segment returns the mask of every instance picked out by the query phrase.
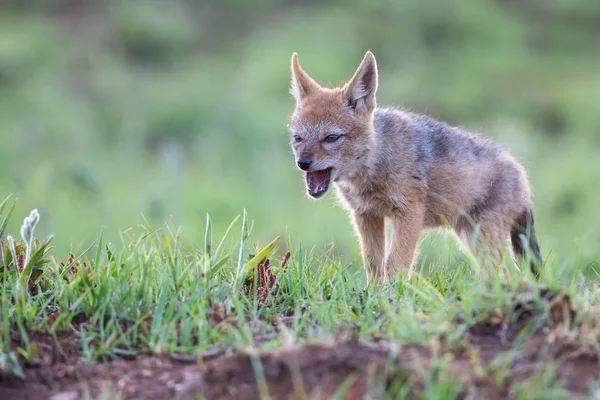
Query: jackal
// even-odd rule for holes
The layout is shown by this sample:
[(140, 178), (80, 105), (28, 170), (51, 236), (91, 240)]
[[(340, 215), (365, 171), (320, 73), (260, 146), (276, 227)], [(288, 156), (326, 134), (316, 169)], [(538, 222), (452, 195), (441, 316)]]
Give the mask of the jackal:
[[(526, 173), (518, 161), (499, 145), (489, 140), (425, 116), (395, 108), (379, 108), (376, 104), (378, 74), (375, 56), (368, 51), (352, 78), (343, 87), (326, 88), (319, 85), (300, 66), (297, 54), (293, 53), (291, 62), (292, 82), (290, 92), (297, 102), (289, 123), (292, 147), (298, 167), (305, 172), (308, 195), (315, 199), (324, 196), (333, 184), (342, 203), (348, 210), (360, 242), (363, 260), (370, 275), (379, 280), (386, 279), (403, 268), (410, 272), (422, 229), (445, 227), (452, 229), (469, 249), (475, 242), (475, 255), (482, 255), (489, 251), (486, 258), (496, 264), (502, 261), (504, 246), (510, 239), (515, 256), (524, 257), (528, 246), (532, 253), (531, 269), (535, 274), (541, 262), (540, 251), (535, 235), (530, 186)], [(385, 218), (390, 218), (392, 227), (391, 246), (386, 255)]]

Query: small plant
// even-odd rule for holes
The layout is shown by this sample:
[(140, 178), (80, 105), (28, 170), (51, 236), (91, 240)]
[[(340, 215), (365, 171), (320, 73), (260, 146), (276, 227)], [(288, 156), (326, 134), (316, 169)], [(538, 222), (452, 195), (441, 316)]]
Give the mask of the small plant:
[[(18, 242), (11, 236), (4, 237), (5, 230), (16, 205), (16, 201), (14, 201), (0, 224), (0, 283), (2, 283), (2, 308), (0, 312), (3, 327), (0, 354), (0, 374), (15, 376), (24, 379), (24, 374), (16, 355), (10, 348), (9, 322), (8, 317), (9, 313), (8, 308), (9, 299), (6, 282), (12, 282), (12, 278), (16, 277), (15, 293), (17, 299), (26, 293), (21, 289), (27, 286), (27, 293), (31, 293), (37, 290), (36, 282), (40, 281), (44, 269), (50, 260), (44, 257), (50, 249), (51, 236), (43, 244), (33, 237), (36, 225), (39, 221), (39, 213), (35, 208), (25, 220), (21, 229), (22, 242)], [(19, 349), (22, 355), (30, 362), (36, 350), (36, 346), (34, 345), (25, 350)], [(1, 216), (10, 198), (10, 195), (0, 205), (0, 214)]]
[[(287, 252), (281, 262), (281, 266), (278, 268), (272, 266), (269, 258), (263, 259), (265, 260), (257, 265), (256, 272), (256, 276), (253, 274), (248, 276), (244, 288), (246, 293), (251, 293), (256, 283), (256, 299), (259, 304), (265, 304), (268, 297), (272, 292), (277, 281), (278, 274), (286, 272), (286, 266), (291, 254), (290, 252)], [(250, 255), (253, 260), (254, 256)]]
[(65, 281), (69, 282), (73, 281), (74, 277), (78, 277), (78, 272), (86, 276), (90, 279), (92, 278), (92, 270), (95, 264), (94, 260), (89, 260), (89, 265), (87, 261), (81, 261), (75, 257), (74, 253), (69, 253), (66, 259), (59, 263), (59, 268), (60, 274)]
[(24, 379), (23, 371), (20, 365), (16, 356), (13, 352), (8, 352), (0, 351), (0, 375), (13, 375), (19, 378)]
[[(10, 235), (5, 238), (3, 236), (8, 220), (12, 213), (16, 204), (15, 200), (4, 218), (0, 227), (0, 282), (10, 278), (14, 274), (18, 275), (16, 290), (19, 291), (25, 287), (30, 294), (37, 291), (36, 283), (42, 283), (45, 287), (47, 284), (47, 280), (42, 278), (45, 267), (50, 263), (50, 259), (45, 256), (52, 247), (49, 245), (53, 237), (51, 236), (43, 242), (34, 237), (35, 230), (40, 218), (38, 211), (36, 209), (32, 210), (29, 216), (25, 218), (21, 230), (22, 241), (17, 241)], [(10, 195), (0, 206), (0, 215), (1, 215), (10, 197)]]

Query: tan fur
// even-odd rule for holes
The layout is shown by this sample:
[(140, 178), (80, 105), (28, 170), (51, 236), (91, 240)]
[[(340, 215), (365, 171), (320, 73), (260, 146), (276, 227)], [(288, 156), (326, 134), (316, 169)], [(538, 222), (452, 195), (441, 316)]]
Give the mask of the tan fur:
[[(467, 247), (475, 240), (477, 253), (482, 255), (489, 251), (495, 264), (502, 261), (504, 245), (511, 239), (514, 249), (521, 255), (525, 254), (520, 241), (527, 225), (531, 236), (529, 244), (539, 258), (539, 249), (533, 233), (533, 215), (531, 211), (531, 193), (524, 169), (513, 157), (495, 143), (425, 116), (394, 109), (376, 108), (377, 68), (374, 56), (368, 51), (355, 74), (343, 88), (322, 88), (301, 68), (296, 53), (292, 57), (292, 94), (296, 100), (296, 108), (290, 119), (292, 146), (300, 167), (306, 171), (307, 187), (310, 195), (317, 198), (325, 194), (332, 182), (342, 203), (349, 211), (360, 242), (364, 262), (371, 274), (379, 280), (394, 276), (400, 268), (410, 270), (422, 229), (444, 227), (452, 228)], [(389, 251), (385, 254), (384, 218), (392, 221), (392, 242)]]

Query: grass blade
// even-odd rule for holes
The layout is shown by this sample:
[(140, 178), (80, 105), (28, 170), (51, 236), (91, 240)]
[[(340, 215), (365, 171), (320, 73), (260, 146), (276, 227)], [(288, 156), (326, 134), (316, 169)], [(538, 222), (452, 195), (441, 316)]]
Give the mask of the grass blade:
[[(17, 203), (15, 199), (12, 205), (3, 219), (1, 224), (0, 225), (0, 238), (3, 236), (9, 220), (15, 208)], [(1, 214), (4, 208), (5, 204), (8, 199), (8, 198), (2, 203), (0, 213)]]
[(246, 210), (244, 208), (243, 214), (242, 225), (242, 229), (238, 259), (237, 266), (236, 274), (236, 278), (239, 283), (240, 277), (242, 273), (244, 264), (246, 243), (249, 235)]
[(213, 261), (220, 258), (221, 253), (226, 239), (229, 235), (231, 231), (237, 223), (240, 217), (238, 214), (230, 224), (222, 238), (213, 256)]
[(281, 237), (276, 237), (275, 239), (261, 250), (260, 250), (258, 254), (245, 264), (242, 272), (244, 276), (247, 275), (251, 271), (255, 270), (259, 264), (263, 262), (268, 256), (276, 247)]
[(212, 244), (212, 225), (210, 216), (207, 212), (206, 228), (205, 233), (205, 252), (208, 256), (209, 257), (211, 256)]

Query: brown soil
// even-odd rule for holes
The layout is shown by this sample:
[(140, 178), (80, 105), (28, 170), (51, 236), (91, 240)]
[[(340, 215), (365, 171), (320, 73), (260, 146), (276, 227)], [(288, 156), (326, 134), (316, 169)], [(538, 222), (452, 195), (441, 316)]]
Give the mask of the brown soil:
[[(545, 314), (547, 322), (528, 338), (518, 340), (518, 334), (541, 315), (529, 311), (525, 300), (508, 313), (497, 310), (467, 331), (462, 344), (449, 346), (442, 337), (426, 345), (408, 345), (401, 347), (386, 341), (363, 343), (352, 341), (336, 341), (316, 343), (257, 353), (250, 351), (227, 354), (221, 348), (208, 352), (199, 364), (196, 359), (181, 355), (147, 356), (91, 364), (80, 361), (79, 346), (69, 334), (59, 337), (59, 349), (52, 338), (34, 334), (30, 339), (38, 345), (36, 360), (24, 368), (26, 380), (4, 377), (0, 382), (0, 399), (32, 399), (49, 398), (65, 400), (82, 398), (88, 392), (93, 396), (108, 388), (126, 398), (153, 399), (177, 398), (186, 399), (202, 394), (209, 399), (245, 398), (258, 399), (261, 390), (267, 390), (272, 399), (307, 398), (328, 398), (344, 384), (346, 388), (344, 399), (358, 399), (367, 396), (374, 398), (395, 382), (409, 382), (414, 397), (418, 397), (436, 360), (444, 360), (450, 378), (463, 384), (461, 397), (498, 399), (510, 397), (511, 386), (542, 371), (549, 362), (559, 362), (554, 380), (561, 379), (573, 395), (586, 394), (588, 382), (600, 379), (600, 366), (593, 345), (598, 343), (593, 329), (584, 324), (572, 326), (574, 314), (568, 299), (563, 293), (549, 296)], [(512, 353), (504, 378), (497, 380), (492, 361), (498, 356)]]

